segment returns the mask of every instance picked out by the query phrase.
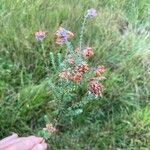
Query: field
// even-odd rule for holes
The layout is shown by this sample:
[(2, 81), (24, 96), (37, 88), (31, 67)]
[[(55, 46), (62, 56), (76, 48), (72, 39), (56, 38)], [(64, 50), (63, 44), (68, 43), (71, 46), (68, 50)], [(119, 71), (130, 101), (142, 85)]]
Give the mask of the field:
[[(123, 150), (150, 150), (150, 49), (150, 0), (0, 0), (0, 139), (10, 135), (12, 131), (17, 133), (21, 136), (27, 136), (32, 134), (43, 136), (49, 145), (49, 149), (54, 150)], [(74, 94), (77, 96), (70, 99), (66, 96), (63, 101), (58, 90), (53, 84), (58, 84), (58, 77), (57, 60), (60, 53), (64, 57), (65, 46), (59, 46), (55, 44), (55, 31), (61, 26), (74, 33), (74, 37), (71, 41), (74, 47), (78, 45), (84, 13), (91, 8), (97, 9), (97, 17), (87, 20), (85, 31), (83, 37), (83, 43), (93, 48), (94, 56), (87, 62), (91, 66), (104, 65), (106, 69), (104, 75), (106, 79), (102, 83), (104, 87), (102, 94), (104, 96), (92, 100), (86, 105), (80, 105), (81, 109), (74, 110), (72, 114), (63, 113), (68, 107), (72, 107), (72, 103), (78, 103), (83, 99), (85, 88), (83, 84)], [(35, 39), (35, 32), (41, 29), (46, 32), (46, 37), (42, 44)], [(48, 122), (53, 124), (58, 132), (47, 134), (42, 130)]]

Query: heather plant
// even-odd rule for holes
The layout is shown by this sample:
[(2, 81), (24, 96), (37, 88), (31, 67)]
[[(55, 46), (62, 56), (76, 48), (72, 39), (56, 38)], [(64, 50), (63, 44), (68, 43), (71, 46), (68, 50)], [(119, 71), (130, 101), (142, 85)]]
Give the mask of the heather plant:
[[(50, 52), (50, 63), (51, 61), (53, 71), (55, 71), (57, 78), (57, 82), (53, 82), (50, 78), (48, 82), (52, 96), (57, 104), (57, 105), (53, 113), (55, 114), (50, 122), (55, 122), (56, 125), (65, 127), (72, 124), (75, 117), (80, 116), (84, 112), (84, 108), (93, 100), (102, 97), (103, 86), (101, 83), (105, 78), (103, 75), (105, 69), (103, 65), (100, 65), (96, 67), (90, 66), (88, 64), (88, 60), (92, 57), (94, 57), (94, 52), (92, 48), (87, 46), (87, 47), (84, 46), (83, 39), (84, 31), (85, 27), (85, 23), (91, 19), (95, 19), (96, 15), (97, 15), (96, 10), (92, 8), (85, 13), (81, 29), (81, 32), (79, 40), (79, 46), (75, 49), (70, 41), (74, 36), (72, 32), (67, 30), (62, 27), (59, 27), (55, 34), (55, 44), (62, 46), (65, 50), (64, 56), (62, 60), (62, 54), (58, 53), (56, 57), (53, 52)], [(35, 34), (36, 40), (42, 42), (45, 37), (45, 32), (40, 31)], [(50, 130), (44, 130), (45, 132)]]

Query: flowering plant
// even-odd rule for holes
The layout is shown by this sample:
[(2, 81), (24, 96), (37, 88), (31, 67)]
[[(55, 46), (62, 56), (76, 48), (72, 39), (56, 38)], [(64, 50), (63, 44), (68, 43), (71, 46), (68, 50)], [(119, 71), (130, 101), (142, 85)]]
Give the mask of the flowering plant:
[[(49, 86), (51, 87), (51, 91), (54, 101), (58, 103), (54, 112), (54, 113), (58, 124), (71, 123), (74, 116), (80, 115), (83, 111), (84, 107), (92, 100), (96, 98), (102, 97), (103, 85), (102, 87), (101, 81), (106, 78), (102, 76), (105, 71), (105, 67), (102, 65), (97, 66), (99, 67), (90, 67), (88, 64), (89, 59), (94, 56), (94, 51), (91, 47), (87, 46), (83, 46), (83, 37), (85, 26), (87, 19), (96, 18), (97, 14), (96, 10), (92, 8), (88, 10), (84, 16), (83, 22), (82, 24), (80, 37), (79, 44), (77, 48), (73, 48), (73, 47), (70, 41), (74, 36), (72, 32), (61, 27), (55, 32), (55, 43), (62, 46), (64, 45), (66, 50), (65, 55), (63, 61), (61, 61), (61, 55), (59, 52), (58, 57), (58, 63), (59, 61), (58, 67), (56, 64), (53, 53), (51, 51), (50, 55), (53, 68), (57, 72), (55, 72), (57, 76), (57, 83), (55, 83), (50, 80), (49, 81)], [(35, 34), (38, 41), (42, 41), (45, 37), (45, 33), (40, 31)]]
[[(85, 25), (86, 20), (89, 18), (93, 18), (97, 16), (96, 10), (92, 8), (92, 9), (87, 10), (86, 15), (85, 13), (84, 19), (81, 30), (80, 40), (79, 43), (79, 47), (74, 50), (73, 47), (69, 41), (74, 35), (72, 32), (65, 29), (61, 27), (57, 30), (55, 35), (56, 37), (55, 43), (60, 45), (65, 44), (67, 47), (66, 55), (64, 60), (62, 63), (63, 67), (61, 73), (60, 71), (59, 76), (63, 83), (64, 82), (73, 82), (77, 87), (77, 83), (83, 82), (81, 81), (87, 82), (88, 86), (87, 91), (88, 95), (90, 95), (94, 97), (97, 97), (102, 96), (102, 86), (99, 82), (99, 80), (103, 79), (101, 77), (102, 75), (105, 71), (105, 69), (103, 65), (100, 65), (96, 68), (98, 69), (90, 69), (88, 63), (87, 64), (87, 59), (91, 58), (94, 54), (94, 52), (92, 48), (90, 47), (82, 47), (83, 42), (82, 41)], [(94, 71), (94, 76), (93, 74)]]

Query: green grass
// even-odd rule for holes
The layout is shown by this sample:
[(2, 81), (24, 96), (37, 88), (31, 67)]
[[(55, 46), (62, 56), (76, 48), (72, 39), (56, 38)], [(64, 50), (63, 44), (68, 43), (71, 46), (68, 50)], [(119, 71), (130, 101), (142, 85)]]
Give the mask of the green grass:
[[(65, 121), (62, 128), (59, 127), (59, 132), (50, 136), (48, 141), (50, 149), (66, 149), (81, 150), (79, 149), (92, 150), (107, 149), (114, 150), (118, 149), (125, 150), (148, 150), (150, 147), (150, 108), (149, 104), (150, 98), (150, 0), (57, 0), (15, 0), (15, 2), (11, 0), (1, 0), (0, 3), (0, 138), (7, 136), (12, 132), (16, 132), (21, 136), (32, 134), (36, 135), (45, 125), (44, 115), (48, 115), (50, 121), (55, 122), (55, 116), (54, 112), (57, 108), (57, 104), (52, 96), (47, 78), (51, 78), (55, 83), (57, 78), (50, 61), (50, 52), (57, 53), (64, 49), (54, 45), (54, 33), (61, 23), (67, 29), (75, 33), (75, 37), (73, 43), (75, 47), (79, 40), (79, 36), (82, 19), (82, 15), (87, 9), (92, 7), (97, 9), (98, 14), (97, 18), (87, 23), (84, 38), (84, 42), (93, 47), (95, 55), (89, 63), (93, 65), (101, 64), (105, 65), (106, 69), (105, 77), (107, 78), (103, 84), (105, 88), (103, 98), (93, 101), (86, 107), (81, 115), (74, 118), (74, 119), (69, 127)], [(40, 44), (35, 41), (34, 34), (38, 29), (43, 29), (49, 35), (44, 42), (46, 57), (44, 59)]]

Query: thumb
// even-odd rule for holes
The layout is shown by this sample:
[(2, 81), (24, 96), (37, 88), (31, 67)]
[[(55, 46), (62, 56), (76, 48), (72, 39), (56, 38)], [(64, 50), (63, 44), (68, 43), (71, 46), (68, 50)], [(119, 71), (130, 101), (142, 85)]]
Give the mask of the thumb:
[(36, 145), (42, 142), (43, 138), (32, 136), (28, 136), (30, 137), (20, 138), (21, 139), (17, 142), (16, 142), (8, 147), (7, 148), (6, 150), (27, 150), (31, 149)]

